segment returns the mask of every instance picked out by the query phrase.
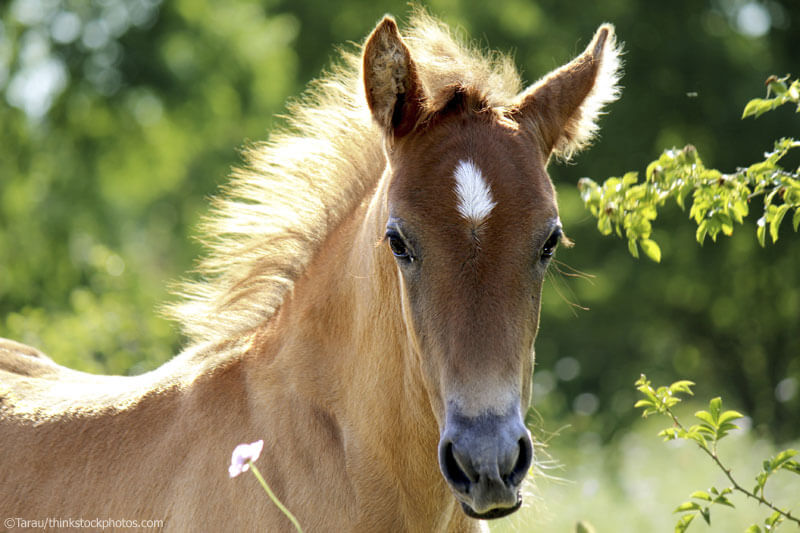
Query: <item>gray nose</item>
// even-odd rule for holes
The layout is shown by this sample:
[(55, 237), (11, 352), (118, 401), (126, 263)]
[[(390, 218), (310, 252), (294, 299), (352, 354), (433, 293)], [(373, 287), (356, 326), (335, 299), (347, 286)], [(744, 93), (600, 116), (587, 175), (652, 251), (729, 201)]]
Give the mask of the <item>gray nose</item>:
[(521, 501), (519, 488), (532, 463), (533, 455), (531, 439), (517, 408), (505, 415), (486, 414), (475, 417), (465, 417), (448, 409), (445, 425), (439, 445), (439, 462), (441, 471), (468, 515), (477, 518), (495, 518), (507, 515), (519, 508)]

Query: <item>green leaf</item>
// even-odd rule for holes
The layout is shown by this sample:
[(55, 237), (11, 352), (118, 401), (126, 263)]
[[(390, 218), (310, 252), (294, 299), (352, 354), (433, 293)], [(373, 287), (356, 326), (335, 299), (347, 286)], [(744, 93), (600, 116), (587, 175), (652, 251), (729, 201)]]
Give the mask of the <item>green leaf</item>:
[(709, 228), (709, 222), (706, 218), (700, 222), (696, 231), (696, 241), (702, 245), (708, 232)]
[(722, 401), (720, 397), (714, 397), (709, 403), (709, 409), (710, 413), (713, 418), (714, 424), (712, 425), (718, 425), (720, 412), (721, 411)]
[(712, 498), (707, 492), (703, 491), (695, 491), (689, 496), (692, 498), (697, 499), (701, 499), (707, 501), (712, 501)]
[(717, 440), (721, 439), (727, 435), (731, 431), (740, 428), (734, 424), (730, 423), (719, 424), (721, 425), (717, 429), (716, 436)]
[(716, 428), (704, 423), (699, 425), (693, 426), (694, 431), (698, 434), (711, 437), (716, 438), (717, 433)]
[(782, 515), (778, 511), (774, 511), (772, 515), (765, 520), (765, 524), (771, 529), (776, 525), (782, 521), (783, 519)]
[(681, 399), (677, 397), (673, 396), (665, 396), (662, 403), (666, 407), (670, 408), (680, 403)]
[(680, 429), (676, 428), (667, 428), (658, 433), (658, 436), (662, 437), (665, 441), (676, 440), (679, 436)]
[(603, 214), (598, 217), (598, 224), (597, 222), (598, 231), (603, 235), (609, 235), (612, 231), (612, 226), (611, 221), (609, 217)]
[(694, 416), (707, 424), (711, 427), (715, 429), (717, 425), (712, 414), (704, 410), (695, 412)]
[(745, 200), (743, 199), (737, 199), (732, 206), (733, 212), (737, 222), (742, 223), (744, 217), (748, 216), (749, 209)]
[(744, 415), (736, 411), (732, 410), (728, 410), (720, 414), (718, 421), (720, 425), (727, 423), (733, 420), (739, 419), (744, 417)]
[(772, 470), (776, 470), (782, 468), (784, 464), (788, 462), (791, 458), (798, 454), (797, 450), (792, 449), (788, 449), (780, 452), (773, 458), (771, 459), (770, 464)]
[(675, 200), (678, 206), (683, 210), (685, 209), (684, 199), (688, 193), (691, 187), (687, 184), (678, 188), (677, 193), (675, 197)]
[(788, 91), (788, 87), (786, 85), (783, 80), (779, 80), (772, 76), (770, 76), (771, 81), (768, 82), (768, 90), (775, 94), (777, 96), (782, 96)]
[(757, 220), (757, 238), (759, 243), (761, 247), (765, 247), (766, 225), (766, 219), (764, 215)]
[(636, 381), (635, 385), (638, 391), (641, 393), (655, 405), (659, 402), (659, 400), (654, 393), (649, 381), (647, 380), (645, 375), (641, 374), (639, 379)]
[(782, 204), (775, 209), (774, 215), (771, 221), (770, 228), (770, 233), (774, 244), (777, 241), (779, 236), (779, 229), (783, 219), (790, 206), (786, 204)]
[(746, 105), (743, 111), (741, 118), (745, 118), (755, 114), (759, 103), (755, 99), (749, 101)]
[(654, 240), (648, 239), (643, 239), (640, 243), (642, 249), (649, 258), (655, 262), (659, 263), (661, 259), (661, 250), (658, 244)]
[(710, 509), (709, 507), (705, 507), (700, 510), (700, 513), (707, 524), (710, 526), (711, 521), (710, 520)]
[[(792, 84), (789, 89), (789, 99), (797, 103), (800, 99), (800, 83), (796, 79)], [(800, 104), (797, 112), (800, 112)]]
[(732, 508), (736, 508), (735, 507), (729, 499), (723, 495), (716, 497), (713, 502), (713, 503), (718, 504), (720, 504), (728, 506)]
[(696, 515), (697, 514), (684, 514), (678, 521), (675, 526), (674, 533), (684, 533)]
[(671, 384), (669, 387), (669, 390), (672, 394), (683, 393), (690, 395), (690, 396), (694, 394), (690, 388), (696, 384), (692, 381), (686, 380), (681, 380)]
[[(770, 180), (771, 191), (767, 194), (764, 201), (765, 209), (767, 215), (767, 219), (770, 220), (771, 214), (774, 214), (775, 206), (772, 205), (773, 200), (779, 191), (779, 187), (774, 187)], [(774, 165), (770, 165), (768, 169), (764, 173), (771, 173), (775, 170)], [(763, 179), (769, 179), (769, 176), (764, 176)], [(766, 161), (764, 164), (766, 165)]]
[(690, 433), (686, 436), (699, 444), (702, 448), (707, 450), (709, 449), (708, 444), (704, 436), (700, 433)]
[(638, 180), (638, 172), (632, 171), (626, 173), (622, 178), (622, 182), (623, 186), (636, 184)]
[(732, 235), (733, 231), (733, 222), (730, 216), (723, 212), (719, 212), (714, 215), (718, 220), (720, 224), (721, 229), (724, 234), (728, 236)]
[(634, 404), (634, 408), (647, 407), (655, 407), (654, 403), (650, 400), (646, 399), (641, 399), (643, 400), (639, 400)]
[(663, 169), (658, 161), (653, 161), (649, 163), (646, 169), (645, 176), (646, 181), (656, 181), (659, 176), (663, 175)]
[(758, 117), (773, 108), (773, 101), (757, 98), (749, 101), (746, 105), (741, 118), (745, 118), (749, 116), (753, 116)]
[(783, 469), (794, 473), (800, 475), (800, 462), (794, 460), (790, 460), (783, 464), (782, 467)]
[(641, 200), (646, 196), (647, 191), (645, 187), (640, 185), (629, 188), (625, 193), (625, 197), (626, 205), (631, 205), (631, 203), (636, 203)]
[(637, 244), (636, 239), (629, 239), (628, 242), (628, 248), (630, 253), (634, 258), (638, 258), (639, 256)]
[[(769, 476), (769, 473), (762, 471), (756, 477), (756, 481), (757, 483), (752, 492), (756, 493), (761, 490), (762, 492), (764, 487)], [(766, 470), (766, 465), (765, 468)]]
[(687, 501), (678, 506), (673, 512), (674, 513), (684, 512), (691, 511), (700, 511), (702, 508), (697, 502)]
[(762, 533), (761, 529), (758, 525), (754, 524), (753, 524), (745, 530), (745, 533)]

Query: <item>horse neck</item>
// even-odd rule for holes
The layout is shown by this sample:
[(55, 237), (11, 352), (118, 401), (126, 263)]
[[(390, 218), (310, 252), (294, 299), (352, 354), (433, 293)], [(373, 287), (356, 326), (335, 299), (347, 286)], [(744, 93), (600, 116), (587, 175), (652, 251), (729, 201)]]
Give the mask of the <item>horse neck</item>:
[[(348, 323), (352, 333), (350, 355), (353, 375), (359, 375), (365, 391), (381, 405), (374, 405), (398, 421), (408, 420), (416, 433), (421, 423), (427, 424), (438, 439), (438, 432), (419, 364), (419, 359), (411, 337), (408, 333), (403, 308), (399, 274), (395, 261), (383, 242), (388, 216), (387, 200), (388, 174), (385, 174), (368, 204), (363, 207), (363, 212), (354, 217), (358, 224), (347, 238), (352, 244), (346, 256), (345, 293), (352, 306), (352, 313)], [(357, 402), (363, 402), (364, 397), (356, 396)]]
[[(375, 416), (381, 413), (391, 416), (390, 421), (414, 420), (416, 425), (423, 420), (435, 429), (435, 421), (422, 380), (417, 358), (407, 332), (402, 310), (401, 293), (396, 263), (383, 242), (388, 212), (387, 202), (388, 174), (384, 173), (368, 201), (362, 203), (338, 229), (323, 248), (317, 270), (310, 271), (310, 275), (320, 275), (320, 285), (327, 288), (325, 297), (306, 295), (316, 303), (323, 301), (327, 309), (320, 315), (331, 318), (327, 324), (332, 330), (328, 335), (329, 340), (339, 343), (340, 350), (335, 363), (329, 359), (330, 354), (323, 354), (323, 365), (332, 363), (338, 379), (352, 382), (353, 386), (348, 388), (348, 415), (369, 422), (368, 426), (374, 428)], [(387, 431), (387, 438), (395, 439), (397, 435)], [(340, 341), (335, 341), (333, 337), (338, 334)]]
[[(330, 234), (280, 310), (268, 336), (274, 360), (262, 373), (262, 378), (280, 368), (283, 390), (291, 390), (318, 411), (322, 409), (338, 428), (348, 465), (356, 465), (351, 470), (371, 479), (383, 479), (395, 485), (398, 494), (413, 494), (418, 507), (407, 512), (425, 514), (419, 507), (420, 495), (433, 506), (431, 512), (442, 513), (442, 499), (448, 495), (438, 470), (437, 455), (438, 429), (422, 379), (418, 361), (407, 335), (402, 315), (401, 294), (396, 266), (382, 242), (387, 216), (386, 197), (387, 179), (385, 175), (379, 182), (369, 201), (365, 201)], [(395, 501), (394, 506), (405, 507), (402, 501)]]

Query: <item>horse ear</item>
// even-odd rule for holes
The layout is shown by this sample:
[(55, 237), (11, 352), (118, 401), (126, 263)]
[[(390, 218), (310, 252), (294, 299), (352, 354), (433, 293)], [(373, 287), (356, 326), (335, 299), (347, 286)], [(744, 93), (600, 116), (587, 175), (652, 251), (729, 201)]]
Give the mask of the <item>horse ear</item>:
[(364, 47), (363, 58), (363, 78), (368, 105), (374, 118), (385, 131), (395, 137), (401, 137), (412, 131), (421, 115), (424, 103), (424, 90), (414, 62), (408, 49), (401, 37), (394, 19), (386, 15), (369, 36)]
[(588, 144), (597, 130), (597, 121), (604, 106), (618, 98), (620, 90), (617, 85), (620, 75), (620, 49), (617, 45), (613, 26), (605, 23), (597, 31), (592, 41), (583, 53), (572, 61), (548, 74), (519, 95), (518, 111), (523, 123), (527, 123), (539, 136), (544, 146), (546, 156), (553, 154), (567, 159)]

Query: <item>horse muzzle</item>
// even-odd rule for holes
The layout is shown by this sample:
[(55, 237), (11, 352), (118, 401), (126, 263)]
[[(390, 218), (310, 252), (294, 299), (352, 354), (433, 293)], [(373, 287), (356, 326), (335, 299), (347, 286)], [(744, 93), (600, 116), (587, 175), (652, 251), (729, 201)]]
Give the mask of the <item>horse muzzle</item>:
[(468, 516), (479, 519), (490, 519), (503, 517), (516, 511), (522, 504), (520, 487), (532, 463), (533, 451), (530, 434), (525, 427), (518, 407), (512, 409), (505, 415), (485, 414), (474, 417), (466, 417), (459, 414), (456, 409), (449, 408), (439, 444), (439, 464), (443, 475)]

